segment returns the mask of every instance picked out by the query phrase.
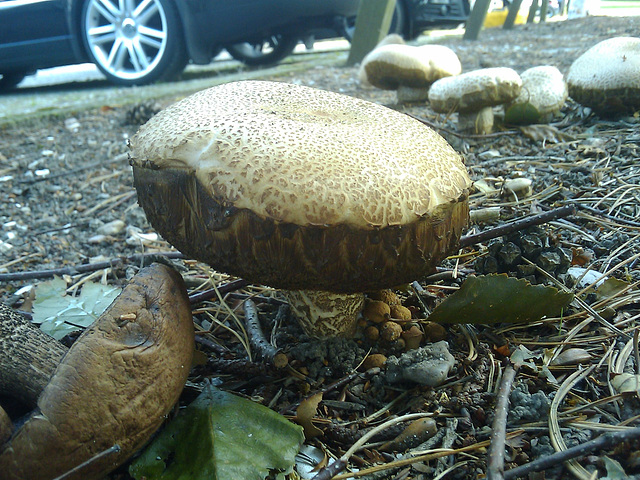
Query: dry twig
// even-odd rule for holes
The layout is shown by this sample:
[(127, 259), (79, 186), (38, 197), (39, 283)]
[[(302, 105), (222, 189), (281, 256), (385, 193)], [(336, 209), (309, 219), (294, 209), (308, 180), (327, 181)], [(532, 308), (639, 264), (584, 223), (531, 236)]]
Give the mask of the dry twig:
[(516, 372), (515, 368), (509, 365), (505, 369), (498, 394), (495, 414), (492, 428), (491, 439), (491, 443), (488, 455), (487, 470), (487, 480), (503, 480), (504, 468), (504, 454), (509, 403), (509, 397)]

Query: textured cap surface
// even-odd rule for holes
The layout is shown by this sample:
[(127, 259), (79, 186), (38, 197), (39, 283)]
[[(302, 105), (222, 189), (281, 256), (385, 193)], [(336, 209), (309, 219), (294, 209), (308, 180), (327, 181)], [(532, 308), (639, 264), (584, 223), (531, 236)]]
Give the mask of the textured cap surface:
[(431, 87), (429, 93), (430, 106), (437, 112), (446, 113), (454, 111), (463, 112), (472, 112), (477, 111), (484, 107), (494, 106), (510, 102), (519, 95), (522, 85), (522, 80), (515, 70), (505, 67), (499, 67), (476, 70), (453, 77), (445, 77), (435, 82)]
[(226, 84), (199, 92), (171, 106), (151, 119), (130, 141), (132, 164), (192, 171), (210, 195), (235, 208), (250, 210), (261, 217), (301, 225), (345, 224), (360, 227), (381, 227), (406, 224), (461, 196), (469, 186), (470, 181), (459, 156), (444, 139), (415, 119), (376, 104), (333, 93), (285, 83), (247, 81)]
[(558, 111), (564, 104), (568, 95), (567, 87), (562, 74), (555, 66), (537, 66), (526, 70), (520, 75), (523, 83), (522, 89), (519, 96), (514, 100), (513, 104), (529, 103), (537, 109), (540, 115), (544, 115)]
[(570, 96), (577, 102), (590, 107), (602, 114), (631, 113), (640, 107), (640, 38), (630, 37), (615, 37), (596, 44), (575, 60), (568, 73), (567, 80)]
[(188, 97), (153, 117), (131, 140), (131, 160), (138, 199), (152, 225), (170, 242), (184, 253), (222, 271), (277, 288), (356, 292), (373, 290), (408, 282), (426, 273), (454, 249), (468, 218), (468, 190), (471, 181), (457, 153), (437, 134), (418, 121), (385, 107), (334, 93), (284, 83), (247, 81), (218, 86)]
[(437, 80), (443, 77), (461, 74), (461, 64), (455, 52), (448, 47), (437, 45), (414, 46), (398, 44), (387, 44), (376, 48), (363, 59), (362, 67), (366, 75), (366, 80), (372, 85), (378, 88), (390, 90), (396, 90), (400, 85), (416, 88), (422, 88), (427, 87)]

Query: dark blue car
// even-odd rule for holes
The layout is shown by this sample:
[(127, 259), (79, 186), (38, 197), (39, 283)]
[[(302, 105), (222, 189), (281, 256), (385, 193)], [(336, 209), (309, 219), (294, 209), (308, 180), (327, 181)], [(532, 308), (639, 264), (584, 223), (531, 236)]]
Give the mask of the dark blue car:
[[(291, 53), (299, 40), (311, 38), (316, 32), (320, 36), (349, 36), (348, 24), (353, 24), (360, 0), (0, 0), (0, 89), (15, 86), (27, 75), (43, 68), (88, 62), (94, 62), (110, 82), (122, 85), (138, 85), (172, 77), (180, 73), (188, 63), (208, 64), (223, 47), (236, 58), (252, 65), (276, 63)], [(410, 39), (431, 25), (454, 25), (465, 21), (469, 13), (468, 0), (397, 0), (393, 29)]]

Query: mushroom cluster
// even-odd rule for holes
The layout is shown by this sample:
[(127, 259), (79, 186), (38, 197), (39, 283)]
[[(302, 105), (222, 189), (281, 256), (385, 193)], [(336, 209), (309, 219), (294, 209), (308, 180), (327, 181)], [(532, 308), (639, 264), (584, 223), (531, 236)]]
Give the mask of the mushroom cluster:
[(427, 99), (429, 87), (437, 80), (441, 78), (460, 74), (462, 68), (459, 59), (454, 51), (447, 47), (439, 45), (433, 45), (413, 46), (404, 44), (394, 43), (379, 45), (364, 58), (361, 65), (361, 80), (372, 85), (377, 88), (388, 90), (396, 90), (398, 103), (422, 101)]
[(588, 50), (574, 61), (570, 68), (567, 78), (569, 94), (576, 102), (591, 108), (598, 114), (604, 117), (627, 114), (631, 114), (640, 109), (640, 38), (632, 37), (615, 37), (598, 43)]
[(131, 160), (138, 199), (152, 225), (179, 250), (220, 270), (255, 283), (298, 292), (290, 296), (292, 305), (306, 331), (314, 336), (349, 335), (355, 330), (364, 292), (403, 284), (425, 275), (455, 248), (468, 218), (468, 193), (471, 181), (459, 156), (443, 138), (417, 120), (376, 104), (326, 91), (279, 82), (241, 81), (213, 87), (185, 98), (156, 115), (130, 140)]

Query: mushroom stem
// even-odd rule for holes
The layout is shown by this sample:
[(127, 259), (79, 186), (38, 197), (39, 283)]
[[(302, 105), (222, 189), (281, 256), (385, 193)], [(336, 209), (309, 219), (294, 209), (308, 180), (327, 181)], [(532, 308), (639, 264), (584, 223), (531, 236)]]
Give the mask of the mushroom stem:
[(428, 95), (429, 87), (412, 87), (408, 86), (400, 85), (396, 92), (397, 97), (397, 101), (399, 104), (406, 103), (413, 103), (426, 101), (428, 99)]
[(458, 127), (460, 132), (471, 132), (477, 134), (487, 134), (493, 132), (494, 116), (492, 107), (485, 107), (478, 111), (467, 113), (460, 112), (458, 116)]
[(306, 290), (284, 291), (293, 313), (307, 334), (315, 337), (338, 336), (352, 336), (356, 330), (358, 315), (362, 310), (364, 303), (364, 293), (345, 294), (322, 291)]

